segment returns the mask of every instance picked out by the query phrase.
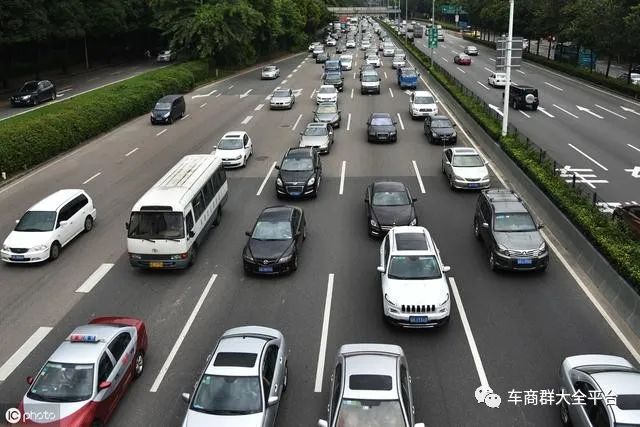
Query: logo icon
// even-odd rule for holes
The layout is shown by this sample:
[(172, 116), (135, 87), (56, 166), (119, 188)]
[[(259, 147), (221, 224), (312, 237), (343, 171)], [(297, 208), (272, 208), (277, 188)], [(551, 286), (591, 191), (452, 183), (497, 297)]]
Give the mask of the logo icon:
[(5, 417), (6, 421), (10, 424), (15, 424), (19, 422), (21, 418), (21, 413), (19, 409), (15, 408), (9, 408), (5, 413)]
[(493, 391), (487, 384), (487, 386), (481, 385), (475, 391), (475, 397), (478, 403), (485, 403), (488, 407), (493, 408), (498, 408), (501, 403), (501, 397), (495, 393)]

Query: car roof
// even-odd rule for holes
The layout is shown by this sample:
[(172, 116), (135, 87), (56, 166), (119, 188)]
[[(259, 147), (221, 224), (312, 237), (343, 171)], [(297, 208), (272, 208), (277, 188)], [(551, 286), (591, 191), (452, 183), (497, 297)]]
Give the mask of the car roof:
[(377, 181), (372, 184), (374, 191), (406, 191), (406, 187), (404, 183), (400, 182), (390, 181)]
[[(57, 349), (49, 359), (49, 361), (63, 363), (77, 363), (92, 364), (97, 363), (106, 346), (121, 329), (121, 326), (110, 324), (90, 324), (76, 327), (67, 338)], [(79, 342), (71, 341), (71, 337), (75, 335), (88, 336), (95, 336), (96, 341), (88, 342)]]
[(450, 149), (454, 155), (479, 155), (479, 153), (474, 149), (476, 148), (468, 147), (452, 147), (454, 148), (450, 148)]
[(610, 407), (614, 414), (616, 423), (628, 424), (632, 424), (640, 423), (640, 410), (635, 408), (623, 409), (621, 407), (625, 407), (623, 402), (620, 398), (626, 395), (640, 395), (640, 372), (636, 371), (617, 371), (604, 371), (592, 374), (592, 376), (599, 386), (601, 391), (605, 392), (605, 395), (611, 391), (617, 398), (616, 405), (611, 405)]
[(336, 86), (330, 85), (322, 85), (321, 84), (320, 89), (326, 88), (325, 89), (329, 88), (327, 89), (331, 89), (338, 90), (334, 87)]
[[(321, 128), (325, 128), (327, 127), (327, 123), (316, 122), (312, 122), (306, 125), (307, 128), (314, 128), (316, 127)], [(318, 105), (325, 105), (329, 106), (329, 105), (333, 106), (336, 104), (330, 103), (323, 103)]]
[(182, 98), (182, 95), (165, 95), (157, 101), (158, 103), (163, 102), (172, 102), (177, 99), (180, 98)]
[(312, 157), (313, 155), (313, 150), (315, 150), (311, 147), (290, 147), (285, 155), (285, 157), (297, 157), (295, 158)]
[[(345, 364), (344, 368), (345, 372), (345, 384), (343, 397), (349, 399), (398, 399), (397, 378), (398, 360), (400, 355), (389, 352), (362, 349), (362, 351), (344, 355)], [(392, 379), (390, 390), (355, 390), (350, 387), (350, 377), (353, 375), (381, 375), (390, 376)]]
[(433, 97), (432, 93), (428, 91), (415, 91), (414, 94), (415, 97), (420, 96), (428, 97), (427, 96)]
[(371, 114), (370, 118), (390, 118), (392, 117), (390, 113), (383, 113), (385, 112), (379, 113), (374, 113), (376, 112), (372, 113)]
[[(223, 334), (219, 341), (214, 354), (209, 362), (205, 374), (216, 375), (245, 376), (257, 375), (259, 372), (260, 357), (268, 339), (256, 336), (224, 336)], [(256, 356), (251, 363), (246, 363), (252, 359), (245, 357), (252, 354)], [(225, 354), (218, 359), (220, 352)]]
[(431, 121), (440, 120), (445, 120), (450, 121), (450, 119), (446, 116), (440, 115), (436, 115), (431, 117)]
[(434, 246), (429, 232), (425, 227), (419, 226), (399, 226), (392, 229), (389, 234), (389, 237), (392, 248), (392, 253), (397, 254), (414, 255), (418, 252), (425, 255), (430, 255), (434, 254)]
[(46, 197), (32, 206), (29, 210), (32, 211), (55, 211), (69, 201), (74, 198), (81, 194), (86, 194), (83, 190), (79, 189), (63, 189), (55, 192)]
[(222, 138), (240, 138), (245, 137), (243, 136), (247, 134), (245, 131), (232, 131), (225, 133)]
[(265, 208), (263, 210), (260, 214), (258, 218), (269, 221), (288, 221), (291, 217), (292, 213), (296, 208), (292, 206), (284, 205), (278, 205)]

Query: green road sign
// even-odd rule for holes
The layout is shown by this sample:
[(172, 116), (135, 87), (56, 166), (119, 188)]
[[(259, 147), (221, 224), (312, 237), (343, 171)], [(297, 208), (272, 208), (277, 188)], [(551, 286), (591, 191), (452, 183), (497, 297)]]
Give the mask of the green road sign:
[(431, 48), (437, 48), (438, 46), (438, 42), (437, 37), (429, 37), (428, 43), (428, 47)]
[(462, 6), (458, 5), (448, 4), (443, 4), (445, 5), (441, 5), (441, 13), (444, 14), (453, 15), (457, 14), (464, 13)]

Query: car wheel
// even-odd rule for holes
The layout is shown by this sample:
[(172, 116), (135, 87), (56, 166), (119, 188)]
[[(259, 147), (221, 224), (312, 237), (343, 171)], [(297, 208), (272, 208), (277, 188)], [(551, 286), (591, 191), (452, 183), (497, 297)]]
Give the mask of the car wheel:
[(298, 257), (297, 253), (296, 253), (293, 258), (291, 270), (293, 273), (293, 271), (297, 271), (298, 267)]
[(196, 263), (198, 252), (196, 243), (194, 243), (191, 248), (191, 253), (188, 265), (191, 266), (192, 266)]
[(50, 251), (49, 261), (53, 261), (57, 259), (59, 256), (61, 248), (60, 244), (58, 242), (54, 242), (51, 246)]
[(491, 251), (490, 249), (488, 260), (488, 262), (490, 270), (495, 271), (496, 269), (495, 256), (492, 249)]
[(474, 231), (474, 235), (479, 241), (481, 238), (480, 232), (479, 230), (479, 226), (477, 220), (478, 219), (474, 219), (474, 227), (473, 225)]
[(303, 228), (303, 240), (306, 240), (307, 237), (306, 224)]
[(214, 220), (213, 223), (214, 226), (218, 226), (219, 225), (221, 221), (222, 211), (222, 206), (219, 206), (216, 212), (216, 215)]
[(288, 362), (285, 362), (284, 375), (283, 382), (282, 393), (283, 393), (287, 390), (288, 380)]
[(449, 183), (449, 184), (451, 191), (455, 191), (456, 189), (455, 184), (454, 186), (454, 182), (451, 176), (448, 177)]
[(55, 92), (53, 92), (51, 97), (51, 101), (54, 101), (56, 99), (57, 95), (57, 93)]
[(139, 378), (142, 374), (144, 370), (144, 354), (142, 351), (138, 351), (136, 354), (134, 361), (134, 379), (135, 379)]
[(37, 97), (37, 96), (33, 98), (32, 105), (34, 106), (38, 105), (39, 101)]
[(84, 232), (88, 232), (92, 230), (93, 226), (93, 219), (91, 216), (87, 216), (85, 219), (84, 224)]
[(446, 174), (444, 166), (444, 162), (441, 162), (441, 170), (442, 174), (443, 174), (447, 175)]
[(244, 156), (243, 163), (243, 165), (241, 166), (246, 167), (247, 163), (247, 156)]
[(560, 416), (563, 426), (568, 426), (566, 427), (572, 426), (572, 423), (570, 418), (567, 403), (563, 402), (560, 407)]
[(173, 117), (170, 115), (167, 122), (168, 122), (169, 125), (173, 124)]

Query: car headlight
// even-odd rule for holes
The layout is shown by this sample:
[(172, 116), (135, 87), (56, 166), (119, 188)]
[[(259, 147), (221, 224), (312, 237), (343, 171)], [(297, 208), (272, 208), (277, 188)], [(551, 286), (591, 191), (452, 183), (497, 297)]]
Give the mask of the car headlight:
[(279, 186), (283, 186), (283, 182), (279, 176), (276, 181), (276, 184)]
[(543, 241), (537, 250), (541, 253), (546, 252), (547, 249), (546, 242)]
[(497, 252), (501, 253), (505, 255), (509, 255), (509, 251), (505, 246), (498, 244), (496, 248)]
[(445, 300), (441, 303), (440, 302), (439, 307), (443, 307), (449, 300), (450, 298), (450, 294), (448, 293), (447, 292)]
[(282, 256), (279, 260), (279, 262), (284, 263), (291, 261), (292, 257), (293, 259), (293, 255), (291, 252), (291, 254), (284, 256)]
[(26, 100), (30, 98), (32, 96), (30, 95), (25, 95), (21, 97), (22, 100)]
[(389, 298), (388, 294), (385, 293), (384, 296), (385, 300), (391, 305), (395, 307), (399, 306)]
[(370, 218), (370, 225), (374, 227), (377, 227), (378, 225), (378, 224), (376, 220), (372, 218), (371, 220)]
[(169, 117), (170, 113), (171, 112), (168, 112), (162, 115), (164, 116), (161, 117), (165, 118)]
[(397, 132), (394, 130), (395, 131), (390, 131), (389, 135), (390, 134), (391, 135), (396, 135)]
[(180, 260), (182, 257), (182, 255), (180, 254), (175, 254), (170, 256), (170, 260)]
[(410, 221), (409, 226), (415, 226), (417, 223), (417, 218), (414, 218), (414, 219)]
[(234, 160), (238, 160), (242, 158), (242, 155), (237, 155), (237, 156), (232, 159)]
[(7, 251), (11, 250), (10, 249), (9, 246), (5, 245), (4, 243), (2, 246), (2, 250)]
[(457, 137), (457, 133), (455, 132), (453, 132), (451, 136), (452, 137), (456, 138)]
[(308, 180), (307, 185), (313, 185), (315, 182), (315, 176), (313, 176)]
[(131, 259), (135, 259), (138, 260), (142, 259), (141, 255), (132, 253), (129, 254), (129, 255)]
[(490, 179), (489, 175), (486, 175), (482, 177), (481, 181), (486, 181), (490, 180)]
[(43, 251), (47, 249), (48, 247), (47, 245), (43, 244), (39, 245), (37, 245), (31, 248), (30, 250), (33, 251)]
[(252, 256), (248, 253), (246, 252), (244, 253), (243, 254), (243, 259), (247, 260), (248, 261), (252, 261), (254, 260)]
[(457, 176), (459, 175), (454, 174), (454, 180), (459, 181), (466, 181), (463, 177)]
[(432, 137), (438, 137), (438, 134), (433, 132), (432, 133)]

